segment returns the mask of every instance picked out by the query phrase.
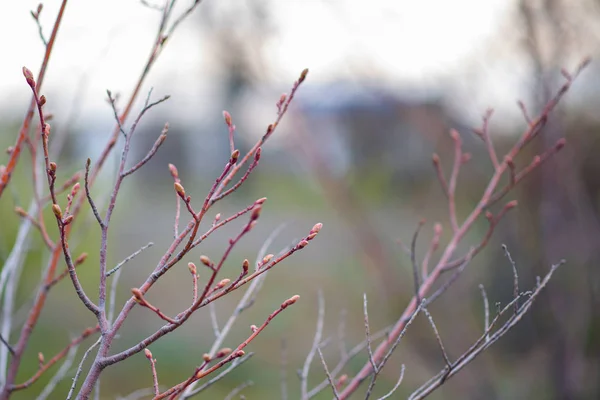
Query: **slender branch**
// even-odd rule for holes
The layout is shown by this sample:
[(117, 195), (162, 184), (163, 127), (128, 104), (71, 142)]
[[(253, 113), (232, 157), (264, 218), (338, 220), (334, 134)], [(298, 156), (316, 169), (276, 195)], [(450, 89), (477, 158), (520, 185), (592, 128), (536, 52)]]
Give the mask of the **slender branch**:
[(459, 229), (457, 220), (456, 209), (456, 200), (455, 196), (457, 180), (463, 160), (462, 149), (462, 143), (460, 136), (456, 130), (451, 130), (450, 135), (454, 143), (455, 153), (453, 166), (448, 188), (448, 196), (450, 220), (453, 231), (456, 233)]
[(324, 297), (322, 291), (318, 291), (318, 312), (317, 323), (311, 349), (305, 360), (300, 377), (301, 391), (301, 399), (305, 400), (308, 399), (308, 377), (311, 363), (318, 349), (322, 339), (325, 310), (325, 306)]
[(404, 377), (405, 369), (405, 365), (403, 364), (402, 363), (400, 376), (397, 382), (393, 388), (385, 395), (379, 398), (379, 400), (384, 400), (391, 397), (396, 391), (402, 382)]
[(432, 239), (429, 247), (423, 259), (421, 269), (421, 278), (424, 279), (428, 276), (429, 263), (430, 259), (437, 250), (439, 246), (440, 240), (442, 233), (442, 225), (437, 222), (434, 226), (434, 235)]
[(418, 237), (419, 233), (425, 222), (424, 220), (421, 220), (418, 225), (414, 233), (411, 241), (410, 254), (413, 276), (415, 296), (419, 304), (420, 300), (419, 290), (420, 286), (419, 269), (417, 265), (416, 254), (416, 244)]
[(71, 399), (77, 384), (78, 379), (81, 374), (83, 370), (83, 365), (85, 361), (88, 357), (91, 352), (99, 345), (101, 341), (101, 337), (99, 337), (97, 341), (88, 348), (84, 354), (79, 364), (74, 377), (69, 391), (66, 399), (69, 400)]
[(148, 162), (157, 152), (160, 147), (166, 139), (169, 127), (168, 122), (164, 127), (160, 135), (155, 142), (150, 150), (144, 158), (136, 164), (122, 174), (124, 178), (125, 177), (130, 175), (135, 172)]
[(94, 328), (88, 328), (83, 331), (81, 335), (71, 341), (63, 350), (58, 353), (47, 362), (41, 364), (37, 372), (30, 378), (26, 381), (20, 384), (13, 385), (10, 389), (11, 392), (22, 390), (27, 388), (37, 381), (42, 375), (45, 372), (68, 354), (71, 348), (78, 346), (81, 342), (91, 335), (99, 331), (99, 327), (97, 326)]
[(237, 387), (232, 390), (231, 391), (225, 398), (224, 400), (231, 400), (245, 388), (253, 385), (253, 382), (251, 381), (246, 381)]
[(151, 369), (153, 380), (154, 396), (158, 396), (160, 392), (159, 389), (158, 377), (156, 369), (156, 359), (154, 359), (152, 354), (150, 350), (149, 349), (145, 349), (145, 355), (148, 360), (149, 360), (151, 367)]
[[(450, 378), (456, 374), (472, 361), (480, 354), (502, 337), (519, 322), (528, 311), (539, 294), (547, 284), (556, 269), (565, 262), (564, 260), (559, 263), (552, 266), (550, 270), (543, 279), (536, 286), (534, 291), (523, 294), (519, 294), (503, 308), (499, 312), (476, 342), (448, 368), (448, 364), (437, 374), (410, 395), (409, 399), (414, 400), (424, 399), (437, 389)], [(529, 296), (519, 308), (517, 313), (513, 313), (505, 323), (494, 332), (492, 332), (501, 316), (508, 312), (523, 296)]]
[(107, 278), (116, 272), (128, 262), (130, 261), (145, 250), (150, 247), (154, 245), (153, 241), (143, 246), (135, 252), (133, 253), (118, 264), (113, 268), (106, 273)]
[(294, 304), (299, 298), (297, 294), (282, 303), (280, 307), (271, 314), (268, 317), (260, 327), (253, 327), (251, 335), (226, 357), (209, 368), (204, 370), (202, 367), (197, 368), (196, 372), (187, 380), (173, 387), (160, 395), (155, 397), (155, 400), (159, 400), (170, 396), (171, 397), (175, 396), (182, 392), (190, 384), (210, 374), (236, 359), (245, 356), (243, 349), (257, 337), (275, 317), (288, 307)]
[(4, 338), (0, 333), (0, 342), (4, 345), (5, 345), (9, 352), (14, 356), (15, 354), (15, 352), (13, 348)]
[[(480, 284), (479, 286), (482, 296), (484, 308), (484, 331), (488, 332), (489, 326), (489, 303), (488, 299), (487, 294), (483, 285), (484, 284)], [(486, 337), (486, 341), (489, 341), (489, 333)]]
[(324, 358), (320, 347), (316, 347), (323, 367), (330, 385), (334, 394), (335, 399), (339, 400), (339, 395), (335, 384), (334, 379), (330, 373)]
[(65, 360), (59, 369), (44, 388), (36, 400), (44, 400), (50, 396), (55, 389), (58, 384), (65, 378), (71, 367), (74, 361), (79, 346), (74, 346), (70, 348)]
[(228, 368), (222, 371), (216, 376), (205, 383), (201, 386), (195, 389), (188, 394), (186, 398), (195, 396), (223, 378), (246, 361), (250, 359), (255, 353), (249, 353), (241, 357), (235, 359), (228, 367)]
[[(17, 163), (22, 150), (22, 146), (28, 137), (29, 127), (34, 115), (35, 108), (37, 104), (36, 98), (32, 98), (15, 144), (12, 149), (8, 163), (0, 176), (0, 197), (1, 197), (10, 180)], [(62, 0), (58, 13), (53, 26), (52, 32), (46, 46), (44, 55), (38, 76), (36, 81), (38, 90), (41, 89), (54, 45), (67, 3), (67, 0)]]
[[(516, 265), (506, 245), (503, 244), (502, 247), (505, 255), (509, 261), (511, 265), (513, 274), (513, 298), (517, 298), (519, 294), (519, 280)], [(517, 302), (515, 302), (514, 309), (515, 315), (518, 311), (519, 307)]]
[(433, 319), (427, 308), (423, 308), (423, 311), (427, 317), (428, 320), (434, 332), (437, 341), (443, 356), (445, 363), (449, 370), (451, 367), (451, 363), (448, 356), (442, 341), (441, 337)]

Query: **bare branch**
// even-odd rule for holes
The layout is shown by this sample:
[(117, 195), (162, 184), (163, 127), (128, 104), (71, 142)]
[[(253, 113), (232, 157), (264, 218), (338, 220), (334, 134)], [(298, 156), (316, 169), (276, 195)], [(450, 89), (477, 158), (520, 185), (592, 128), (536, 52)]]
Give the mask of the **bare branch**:
[(308, 377), (311, 363), (321, 343), (322, 339), (325, 310), (325, 302), (323, 294), (321, 290), (318, 291), (318, 313), (316, 329), (311, 349), (306, 358), (300, 375), (301, 395), (302, 400), (308, 400)]
[(135, 252), (133, 253), (118, 264), (113, 268), (106, 273), (107, 278), (116, 272), (128, 262), (130, 261), (145, 250), (154, 245), (153, 241), (149, 243), (143, 246)]
[(423, 308), (423, 311), (427, 317), (432, 328), (441, 351), (445, 362), (449, 370), (451, 367), (451, 363), (447, 354), (441, 338), (440, 336), (437, 328), (432, 317), (427, 308)]
[[(519, 282), (517, 269), (516, 264), (513, 259), (506, 245), (503, 244), (502, 247), (505, 255), (509, 261), (511, 265), (513, 273), (513, 299), (517, 298), (519, 294)], [(515, 302), (514, 309), (515, 315), (518, 311), (519, 307), (517, 302)]]
[(330, 373), (324, 358), (320, 347), (316, 347), (323, 367), (330, 385), (334, 394), (334, 397), (339, 400), (339, 395), (333, 378)]
[(405, 366), (403, 363), (401, 367), (401, 372), (398, 380), (394, 387), (385, 395), (379, 398), (378, 400), (384, 400), (391, 397), (399, 387), (403, 380), (405, 370)]
[[(484, 307), (484, 331), (488, 332), (489, 326), (489, 303), (487, 295), (484, 287), (482, 283), (479, 286), (482, 296)], [(486, 341), (489, 341), (489, 333), (486, 337)]]
[(224, 400), (231, 400), (245, 388), (253, 385), (253, 382), (251, 381), (246, 381), (237, 387), (232, 390), (225, 398)]

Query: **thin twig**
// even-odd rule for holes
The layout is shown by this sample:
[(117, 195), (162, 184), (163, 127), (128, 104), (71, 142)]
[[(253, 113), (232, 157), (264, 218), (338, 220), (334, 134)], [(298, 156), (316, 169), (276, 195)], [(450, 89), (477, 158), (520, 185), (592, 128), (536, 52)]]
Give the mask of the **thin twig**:
[(59, 369), (44, 388), (36, 400), (44, 400), (50, 396), (57, 386), (66, 376), (73, 363), (78, 350), (79, 346), (73, 346), (69, 351), (63, 363)]
[(378, 400), (384, 400), (389, 398), (393, 395), (400, 385), (402, 383), (405, 371), (405, 366), (403, 363), (401, 366), (401, 372), (399, 378), (397, 382), (391, 390), (385, 395), (379, 398)]
[(216, 312), (216, 308), (214, 303), (210, 303), (212, 304), (209, 304), (209, 310), (211, 321), (212, 326), (215, 337), (218, 338), (220, 335), (220, 331), (217, 318)]
[(188, 394), (183, 396), (185, 398), (193, 397), (219, 381), (236, 368), (252, 357), (255, 353), (249, 353), (244, 356), (240, 358), (235, 359), (228, 367), (228, 368), (222, 371), (216, 376), (205, 383), (201, 386), (195, 389)]
[(72, 396), (77, 383), (77, 381), (83, 369), (83, 365), (85, 361), (94, 348), (100, 344), (102, 338), (98, 338), (98, 340), (88, 348), (88, 349), (84, 354), (81, 360), (77, 369), (71, 386), (66, 399), (70, 400)]
[[(332, 371), (332, 376), (337, 376), (341, 372), (348, 362), (358, 355), (361, 354), (368, 344), (366, 339), (352, 348), (346, 353), (345, 357), (342, 357), (336, 366)], [(310, 390), (308, 394), (309, 399), (314, 397), (328, 386), (328, 380), (326, 379), (320, 383)], [(389, 327), (370, 335), (373, 342), (385, 337), (389, 332), (390, 327)]]
[(0, 333), (0, 342), (5, 345), (11, 354), (14, 355), (15, 353), (13, 348), (4, 338)]
[(442, 226), (440, 223), (436, 223), (433, 228), (434, 234), (429, 247), (423, 259), (421, 269), (421, 279), (426, 279), (428, 274), (429, 264), (430, 259), (437, 250), (439, 246), (440, 240), (442, 233)]
[(281, 341), (281, 357), (280, 378), (281, 400), (287, 400), (288, 398), (287, 372), (288, 359), (287, 348), (287, 342), (284, 337)]
[(231, 392), (226, 396), (224, 400), (231, 400), (244, 389), (248, 387), (253, 385), (253, 382), (249, 380), (241, 384), (237, 387), (231, 390)]
[[(519, 322), (528, 311), (539, 294), (547, 284), (556, 269), (564, 263), (564, 259), (561, 262), (552, 266), (550, 270), (546, 275), (536, 286), (535, 291), (525, 294), (520, 294), (499, 311), (495, 318), (490, 323), (488, 328), (472, 346), (452, 364), (449, 370), (447, 366), (425, 383), (408, 398), (411, 400), (418, 400), (426, 398), (428, 396), (450, 378), (461, 370), (479, 355), (502, 337)], [(492, 332), (500, 318), (504, 314), (517, 303), (520, 298), (526, 294), (528, 297), (519, 308), (517, 314), (512, 314), (506, 322), (493, 333)]]
[(320, 289), (318, 292), (318, 312), (317, 323), (311, 349), (307, 355), (300, 375), (301, 391), (301, 400), (308, 400), (308, 377), (311, 363), (316, 354), (322, 339), (324, 321), (325, 311), (325, 302), (323, 294)]
[(376, 383), (377, 375), (380, 370), (375, 361), (373, 355), (371, 343), (370, 327), (368, 315), (367, 300), (366, 292), (363, 296), (363, 309), (365, 330), (365, 334), (367, 342), (367, 349), (369, 360), (371, 364), (373, 370), (373, 374), (367, 390), (365, 396), (365, 400), (369, 399)]
[(319, 355), (321, 362), (332, 390), (335, 398), (339, 400), (339, 396), (335, 383), (334, 378), (330, 373), (324, 358), (320, 347), (317, 347), (317, 351)]
[(411, 241), (410, 254), (413, 276), (415, 296), (419, 304), (420, 302), (420, 296), (419, 294), (420, 286), (419, 269), (417, 265), (416, 254), (416, 244), (418, 237), (419, 233), (425, 222), (424, 220), (420, 220), (418, 225), (414, 233)]
[(450, 220), (452, 228), (455, 233), (458, 231), (459, 227), (457, 219), (456, 206), (456, 196), (455, 196), (457, 181), (462, 163), (463, 163), (462, 142), (459, 133), (455, 130), (451, 130), (450, 135), (454, 143), (455, 153), (453, 166), (450, 179), (448, 185), (448, 197)]
[(423, 311), (427, 317), (432, 328), (441, 351), (445, 362), (449, 370), (451, 367), (451, 363), (448, 356), (442, 341), (441, 337), (433, 319), (426, 306), (423, 310)]
[(143, 246), (139, 249), (130, 255), (106, 273), (107, 278), (116, 272), (128, 262), (130, 261), (145, 250), (154, 245), (153, 241), (149, 243)]
[[(479, 286), (481, 293), (483, 301), (484, 307), (484, 331), (487, 332), (489, 327), (489, 303), (487, 295), (484, 287), (482, 283)], [(489, 333), (486, 337), (486, 341), (489, 341)]]
[[(512, 258), (512, 257), (506, 245), (503, 244), (502, 247), (505, 255), (509, 261), (511, 265), (513, 273), (513, 298), (517, 298), (519, 293), (519, 283), (518, 274), (516, 266), (516, 264)], [(519, 307), (518, 302), (515, 302), (514, 309), (515, 315), (518, 311)]]

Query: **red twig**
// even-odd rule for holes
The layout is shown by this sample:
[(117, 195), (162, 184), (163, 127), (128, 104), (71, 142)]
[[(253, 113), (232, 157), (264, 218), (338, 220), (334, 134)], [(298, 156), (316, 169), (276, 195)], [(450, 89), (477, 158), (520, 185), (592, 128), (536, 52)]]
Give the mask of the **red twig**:
[(439, 181), (445, 196), (449, 198), (449, 192), (448, 183), (446, 179), (442, 168), (440, 159), (438, 155), (434, 153), (432, 157), (432, 161)]
[(151, 367), (152, 374), (153, 380), (153, 384), (154, 392), (155, 396), (158, 396), (160, 392), (159, 389), (158, 379), (156, 367), (156, 359), (154, 359), (152, 354), (150, 350), (149, 349), (145, 349), (145, 355), (148, 360), (149, 360)]
[(451, 130), (450, 135), (454, 143), (455, 154), (453, 166), (448, 188), (448, 196), (450, 220), (451, 226), (454, 233), (458, 232), (458, 225), (456, 211), (456, 200), (455, 196), (457, 180), (463, 160), (462, 147), (462, 142), (459, 133), (455, 130)]
[[(10, 180), (17, 163), (22, 150), (22, 146), (28, 135), (30, 124), (34, 116), (34, 112), (37, 105), (36, 99), (32, 98), (31, 102), (18, 135), (16, 143), (13, 147), (9, 160), (3, 172), (0, 177), (0, 197), (1, 197)], [(67, 2), (67, 0), (62, 0), (53, 28), (52, 32), (47, 44), (44, 56), (37, 79), (37, 87), (41, 89), (56, 38), (64, 13)]]
[(80, 344), (84, 340), (91, 335), (99, 331), (99, 326), (92, 328), (88, 328), (83, 331), (81, 335), (74, 339), (62, 350), (53, 357), (47, 362), (43, 362), (43, 357), (40, 358), (40, 365), (38, 371), (30, 378), (26, 381), (20, 384), (12, 385), (9, 389), (11, 392), (21, 390), (27, 388), (37, 381), (42, 375), (45, 372), (59, 361), (66, 356), (68, 352), (71, 348)]
[(154, 398), (154, 400), (158, 400), (168, 397), (172, 398), (183, 391), (188, 386), (193, 382), (198, 380), (214, 372), (235, 359), (245, 355), (243, 349), (259, 335), (275, 317), (288, 307), (293, 304), (300, 298), (297, 294), (282, 303), (280, 307), (268, 316), (267, 318), (260, 327), (252, 326), (252, 334), (225, 358), (215, 364), (209, 368), (205, 369), (198, 367), (193, 375), (188, 379)]
[(144, 296), (138, 288), (132, 288), (131, 291), (134, 297), (136, 302), (142, 306), (149, 309), (155, 313), (162, 319), (172, 324), (177, 324), (177, 321), (174, 319), (169, 317), (160, 311), (160, 309), (154, 306), (147, 301)]
[(498, 158), (489, 133), (489, 121), (493, 113), (493, 109), (488, 109), (483, 117), (483, 124), (481, 129), (473, 130), (477, 135), (481, 137), (485, 144), (491, 161), (494, 168), (498, 168)]
[(422, 264), (421, 271), (422, 279), (425, 279), (428, 274), (429, 262), (432, 256), (438, 248), (441, 236), (443, 230), (441, 224), (437, 223), (434, 226), (434, 235), (432, 239), (429, 247), (423, 259)]
[[(544, 126), (548, 118), (549, 113), (553, 111), (560, 100), (570, 87), (573, 79), (569, 79), (558, 91), (555, 97), (548, 102), (539, 117), (532, 122), (495, 170), (477, 205), (461, 225), (457, 228), (436, 265), (421, 285), (418, 296), (423, 299), (434, 285), (443, 272), (448, 269), (448, 265), (459, 244), (474, 223), (486, 210), (495, 201), (502, 197), (509, 189), (500, 191), (499, 195), (494, 195), (501, 179), (506, 170), (510, 169), (506, 159), (513, 160), (522, 149)], [(381, 343), (373, 353), (373, 359), (377, 362), (383, 358), (391, 345), (403, 330), (407, 322), (417, 307), (417, 296), (414, 296), (411, 300), (403, 313), (391, 330), (386, 340)], [(340, 399), (346, 399), (357, 390), (360, 385), (367, 377), (373, 373), (371, 362), (367, 361), (359, 372), (348, 384), (340, 394)], [(501, 216), (517, 204), (510, 201), (495, 219), (488, 214), (490, 225), (489, 236), (493, 232), (493, 228)], [(539, 162), (535, 160), (530, 166), (524, 169), (522, 174), (515, 179), (517, 182), (540, 165), (541, 161), (541, 156)], [(548, 152), (552, 154), (560, 149), (565, 142), (560, 142)], [(458, 151), (455, 146), (456, 153), (453, 171), (457, 170)], [(578, 68), (575, 76), (590, 61), (586, 60)], [(480, 249), (487, 243), (488, 235), (481, 244)], [(439, 161), (434, 158), (434, 164), (439, 165)], [(442, 176), (439, 169), (438, 177)], [(545, 158), (549, 157), (549, 153)]]

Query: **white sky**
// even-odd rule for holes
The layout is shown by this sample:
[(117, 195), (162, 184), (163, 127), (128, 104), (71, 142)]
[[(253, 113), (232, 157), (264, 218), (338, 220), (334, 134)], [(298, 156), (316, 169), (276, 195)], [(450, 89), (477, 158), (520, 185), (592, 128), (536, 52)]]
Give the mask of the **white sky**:
[[(269, 0), (276, 32), (266, 43), (262, 51), (269, 64), (273, 83), (292, 82), (304, 67), (311, 68), (310, 81), (317, 83), (347, 77), (367, 77), (393, 85), (409, 85), (433, 88), (456, 75), (457, 98), (470, 98), (459, 90), (467, 88), (465, 65), (485, 67), (484, 61), (474, 62), (490, 38), (508, 18), (517, 0)], [(53, 55), (44, 90), (50, 100), (69, 102), (83, 81), (84, 73), (90, 77), (80, 104), (83, 115), (111, 115), (104, 101), (105, 90), (128, 93), (147, 56), (160, 14), (140, 5), (139, 0), (71, 0), (69, 4)], [(212, 106), (211, 97), (218, 89), (213, 75), (219, 68), (202, 52), (212, 43), (195, 26), (202, 20), (190, 18), (167, 45), (146, 86), (154, 86), (156, 95), (171, 94), (170, 106), (194, 117), (220, 112)], [(20, 73), (24, 64), (37, 74), (43, 51), (35, 24), (28, 11), (36, 8), (38, 1), (25, 0), (13, 1), (3, 0), (0, 6), (0, 107), (13, 106), (18, 110), (23, 110), (30, 94)], [(505, 69), (484, 71), (485, 86), (471, 100), (475, 115), (480, 115), (487, 106), (514, 111), (522, 65), (508, 57)], [(205, 0), (221, 12), (235, 15), (230, 20), (243, 21), (249, 0)], [(42, 14), (44, 32), (49, 35), (60, 0), (46, 0)], [(202, 4), (195, 13), (203, 13)], [(179, 0), (184, 6), (189, 1)]]

